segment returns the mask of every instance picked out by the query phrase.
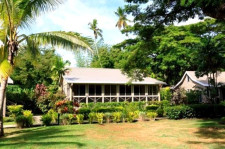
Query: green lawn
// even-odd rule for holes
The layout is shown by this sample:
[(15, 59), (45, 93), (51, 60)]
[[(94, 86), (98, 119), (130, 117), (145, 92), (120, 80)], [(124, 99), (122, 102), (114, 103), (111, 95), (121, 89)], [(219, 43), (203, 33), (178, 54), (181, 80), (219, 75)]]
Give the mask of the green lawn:
[(0, 148), (38, 148), (58, 148), (62, 149), (79, 148), (117, 148), (121, 149), (126, 148), (152, 148), (150, 149), (159, 148), (168, 148), (175, 149), (173, 148), (181, 149), (185, 148), (189, 149), (204, 149), (206, 148), (217, 149), (225, 148), (225, 126), (218, 124), (217, 120), (208, 120), (192, 119), (190, 120), (162, 120), (151, 122), (124, 123), (114, 124), (116, 123), (102, 125), (94, 124), (73, 125), (63, 126), (38, 127), (20, 130), (18, 129), (5, 129), (6, 137), (0, 139)]

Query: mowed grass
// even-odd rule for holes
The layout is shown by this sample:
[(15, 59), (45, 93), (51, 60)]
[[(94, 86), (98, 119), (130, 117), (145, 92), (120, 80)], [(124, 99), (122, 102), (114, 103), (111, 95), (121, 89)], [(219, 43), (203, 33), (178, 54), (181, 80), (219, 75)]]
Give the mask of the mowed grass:
[(10, 148), (30, 148), (34, 149), (45, 148), (58, 148), (62, 149), (79, 148), (94, 148), (101, 149), (105, 148), (128, 149), (137, 148), (144, 149), (142, 148), (152, 149), (156, 148), (169, 149), (203, 149), (208, 148), (213, 149), (217, 149), (225, 148), (225, 126), (218, 124), (217, 120), (186, 119), (183, 120), (166, 120), (153, 121), (130, 123), (120, 123), (116, 124), (114, 123), (101, 125), (95, 124), (72, 125), (62, 126), (39, 127), (24, 129), (5, 129), (6, 136), (4, 138), (0, 138), (0, 147), (5, 149)]

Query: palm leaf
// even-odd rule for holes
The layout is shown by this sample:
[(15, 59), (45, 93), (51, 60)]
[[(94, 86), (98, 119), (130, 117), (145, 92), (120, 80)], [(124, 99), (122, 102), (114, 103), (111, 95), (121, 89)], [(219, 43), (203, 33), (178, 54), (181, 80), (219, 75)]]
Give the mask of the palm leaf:
[(53, 46), (60, 46), (66, 49), (76, 50), (78, 48), (87, 49), (91, 51), (92, 51), (91, 46), (93, 42), (90, 38), (84, 37), (83, 38), (80, 34), (72, 32), (56, 31), (52, 31), (54, 32), (48, 32), (33, 34), (27, 37), (29, 38), (35, 42), (39, 44), (45, 45), (49, 45), (50, 44)]
[(9, 77), (11, 75), (12, 71), (12, 65), (5, 59), (0, 65), (0, 75), (1, 77), (0, 78), (5, 78), (5, 79)]

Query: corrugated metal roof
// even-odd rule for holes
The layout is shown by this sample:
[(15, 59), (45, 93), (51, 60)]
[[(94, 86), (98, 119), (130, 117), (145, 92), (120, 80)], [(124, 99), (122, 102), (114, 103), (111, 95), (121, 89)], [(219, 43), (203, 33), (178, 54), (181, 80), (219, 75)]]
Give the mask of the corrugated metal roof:
[[(79, 83), (98, 84), (125, 84), (129, 82), (131, 80), (126, 75), (122, 74), (121, 70), (117, 69), (98, 68), (70, 68), (70, 69), (63, 77), (67, 83)], [(132, 84), (165, 84), (167, 83), (148, 77), (141, 81), (132, 81)]]

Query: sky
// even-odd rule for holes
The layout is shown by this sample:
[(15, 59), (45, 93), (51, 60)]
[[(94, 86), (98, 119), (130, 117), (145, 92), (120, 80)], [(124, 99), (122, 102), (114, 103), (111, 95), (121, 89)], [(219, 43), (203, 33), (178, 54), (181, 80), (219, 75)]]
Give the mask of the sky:
[[(115, 14), (115, 12), (119, 6), (123, 7), (125, 4), (124, 0), (66, 0), (63, 4), (59, 5), (55, 10), (42, 15), (38, 17), (35, 23), (31, 26), (30, 30), (22, 31), (27, 34), (42, 32), (53, 31), (72, 31), (76, 32), (81, 33), (81, 35), (94, 38), (93, 33), (89, 28), (88, 23), (94, 19), (98, 19), (98, 27), (103, 30), (103, 36), (105, 44), (112, 45), (121, 42), (129, 37), (122, 35), (118, 28), (115, 27), (118, 18)], [(56, 48), (58, 54), (62, 56), (64, 60), (69, 60), (72, 67), (76, 66), (76, 62), (74, 53), (64, 50), (60, 48)], [(197, 18), (189, 21), (185, 23), (181, 23), (181, 25), (193, 23), (197, 22)]]
[[(54, 31), (62, 30), (63, 31), (72, 31), (80, 33), (84, 36), (93, 37), (93, 32), (89, 28), (88, 23), (94, 19), (98, 19), (98, 27), (103, 30), (103, 37), (106, 44), (112, 45), (121, 42), (127, 38), (127, 37), (120, 32), (118, 28), (115, 27), (118, 18), (114, 13), (120, 5), (122, 7), (125, 5), (124, 0), (66, 0), (66, 2), (60, 5), (53, 11), (40, 16), (35, 23), (31, 26), (30, 30), (22, 31), (28, 34), (41, 32)], [(69, 60), (71, 63), (71, 67), (76, 65), (75, 57), (73, 53), (64, 50), (57, 47), (57, 53), (62, 56), (64, 60)]]

